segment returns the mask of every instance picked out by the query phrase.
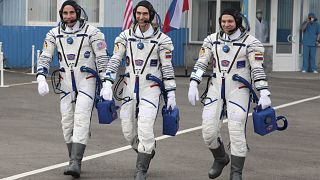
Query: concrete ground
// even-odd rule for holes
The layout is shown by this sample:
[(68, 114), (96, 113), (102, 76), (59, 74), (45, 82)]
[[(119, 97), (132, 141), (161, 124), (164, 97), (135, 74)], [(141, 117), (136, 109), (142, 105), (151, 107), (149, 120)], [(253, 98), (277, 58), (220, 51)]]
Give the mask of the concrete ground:
[[(272, 96), (272, 103), (279, 115), (285, 115), (289, 123), (288, 129), (282, 132), (274, 132), (265, 136), (261, 136), (253, 132), (252, 118), (248, 118), (247, 133), (247, 139), (250, 149), (246, 161), (243, 173), (243, 179), (248, 180), (318, 180), (320, 176), (320, 145), (319, 141), (320, 135), (320, 81), (319, 74), (303, 74), (298, 72), (269, 73), (269, 83)], [(49, 95), (42, 97), (37, 94), (37, 84), (31, 83), (35, 79), (34, 75), (28, 75), (21, 72), (11, 72), (5, 71), (5, 83), (11, 87), (0, 88), (0, 178), (7, 179), (48, 180), (67, 180), (73, 178), (63, 175), (64, 166), (68, 160), (66, 146), (63, 139), (60, 121), (59, 106), (59, 98), (51, 90)], [(201, 118), (202, 106), (199, 102), (195, 108), (188, 103), (187, 96), (189, 78), (177, 77), (177, 103), (180, 109), (180, 134), (175, 137), (162, 137), (162, 120), (160, 115), (157, 120), (155, 127), (155, 132), (158, 137), (156, 155), (151, 163), (147, 179), (154, 180), (203, 180), (208, 179), (207, 172), (212, 163), (213, 157), (203, 141), (201, 131)], [(89, 179), (128, 180), (134, 178), (136, 155), (134, 151), (130, 149), (122, 134), (120, 120), (115, 121), (110, 125), (98, 125), (96, 110), (94, 110), (91, 127), (92, 135), (85, 154), (81, 179)], [(218, 179), (224, 180), (229, 178), (230, 164), (229, 164)], [(228, 144), (227, 124), (223, 124), (222, 133), (225, 144)], [(205, 82), (199, 86), (199, 91), (203, 93)], [(177, 72), (183, 75), (183, 69)]]

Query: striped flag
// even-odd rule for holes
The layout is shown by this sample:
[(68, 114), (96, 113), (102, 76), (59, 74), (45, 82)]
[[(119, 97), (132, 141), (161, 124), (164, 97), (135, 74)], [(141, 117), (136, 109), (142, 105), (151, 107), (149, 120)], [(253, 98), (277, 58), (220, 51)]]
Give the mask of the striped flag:
[(188, 0), (172, 0), (172, 1), (166, 14), (164, 22), (163, 31), (165, 33), (166, 33), (174, 29), (179, 29), (181, 24), (182, 14), (185, 11), (189, 10), (189, 4)]
[(127, 0), (124, 14), (124, 19), (123, 23), (122, 30), (129, 29), (133, 21), (132, 18), (133, 7), (132, 4), (132, 0)]

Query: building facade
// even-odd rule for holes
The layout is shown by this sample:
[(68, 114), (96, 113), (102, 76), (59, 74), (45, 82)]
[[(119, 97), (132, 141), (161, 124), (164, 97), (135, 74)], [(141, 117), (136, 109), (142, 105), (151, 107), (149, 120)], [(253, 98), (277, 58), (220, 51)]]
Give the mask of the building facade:
[[(255, 35), (257, 25), (256, 18), (256, 12), (262, 12), (262, 16), (267, 27), (265, 44), (266, 50), (266, 65), (269, 71), (300, 71), (302, 60), (301, 53), (302, 51), (300, 26), (310, 11), (320, 16), (320, 1), (316, 0), (189, 0), (189, 4), (190, 10), (184, 14), (181, 26), (181, 29), (170, 32), (169, 35), (173, 40), (175, 47), (173, 62), (176, 67), (192, 67), (197, 58), (199, 49), (204, 38), (209, 34), (219, 31), (219, 25), (218, 21), (219, 15), (224, 9), (231, 7), (240, 10), (248, 19), (251, 27), (250, 34)], [(35, 45), (37, 49), (42, 49), (42, 42), (47, 31), (58, 23), (60, 19), (58, 12), (59, 8), (64, 0), (0, 0), (0, 42), (3, 42), (3, 51), (5, 55), (7, 66), (15, 68), (30, 67), (31, 63), (31, 46)], [(89, 18), (90, 23), (100, 28), (106, 36), (109, 51), (112, 52), (114, 39), (121, 31), (123, 16), (126, 0), (76, 0), (85, 10)], [(162, 20), (172, 0), (150, 0)], [(133, 0), (134, 5), (140, 0)], [(58, 64), (54, 61), (53, 66)]]

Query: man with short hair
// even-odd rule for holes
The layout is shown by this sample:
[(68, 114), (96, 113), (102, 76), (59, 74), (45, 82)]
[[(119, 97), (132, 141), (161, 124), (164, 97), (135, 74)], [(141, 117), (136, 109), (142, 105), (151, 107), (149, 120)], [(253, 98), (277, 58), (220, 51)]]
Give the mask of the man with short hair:
[(109, 58), (106, 51), (106, 44), (104, 36), (99, 29), (89, 24), (81, 16), (81, 8), (74, 0), (68, 0), (63, 3), (59, 12), (61, 20), (58, 26), (50, 30), (47, 34), (44, 43), (43, 49), (38, 62), (37, 73), (38, 91), (41, 97), (49, 93), (49, 87), (46, 81), (49, 71), (50, 64), (56, 47), (57, 49), (60, 68), (57, 72), (58, 81), (55, 85), (54, 89), (55, 93), (60, 94), (60, 109), (62, 118), (61, 120), (64, 139), (67, 145), (69, 154), (70, 162), (64, 172), (65, 175), (70, 175), (76, 178), (80, 177), (81, 169), (81, 163), (90, 133), (90, 122), (95, 98), (96, 80), (92, 75), (86, 72), (81, 72), (80, 67), (85, 66), (98, 71), (101, 78), (104, 79), (106, 66)]
[(248, 23), (246, 28), (242, 26), (242, 21), (245, 17), (237, 11), (233, 9), (227, 9), (222, 12), (219, 21), (221, 31), (207, 36), (204, 41), (199, 54), (199, 58), (195, 65), (191, 74), (188, 96), (189, 101), (193, 106), (199, 100), (198, 85), (202, 80), (202, 76), (208, 67), (209, 63), (213, 65), (213, 72), (215, 74), (208, 84), (205, 97), (202, 100), (204, 107), (202, 115), (202, 132), (205, 143), (213, 154), (214, 160), (213, 164), (208, 173), (210, 179), (214, 179), (221, 175), (223, 169), (230, 161), (229, 155), (225, 151), (220, 132), (222, 121), (225, 116), (228, 120), (228, 127), (230, 139), (231, 157), (231, 165), (230, 180), (242, 180), (242, 172), (247, 151), (247, 147), (245, 131), (249, 108), (250, 100), (250, 94), (248, 89), (241, 83), (233, 80), (233, 75), (237, 74), (249, 82), (253, 81), (255, 87), (260, 93), (260, 98), (258, 104), (264, 109), (272, 105), (269, 96), (267, 78), (262, 65), (264, 58), (264, 48), (260, 41), (248, 34)]
[(114, 51), (106, 70), (107, 74), (106, 80), (103, 84), (102, 94), (104, 99), (112, 100), (112, 85), (115, 81), (119, 66), (122, 58), (126, 56), (125, 78), (124, 81), (122, 106), (120, 112), (120, 117), (122, 124), (122, 128), (124, 136), (138, 154), (137, 158), (135, 180), (145, 180), (147, 171), (151, 160), (155, 153), (155, 139), (153, 130), (160, 103), (161, 90), (158, 84), (146, 78), (148, 73), (155, 76), (163, 81), (166, 90), (168, 94), (168, 98), (167, 107), (172, 109), (176, 106), (175, 95), (176, 86), (173, 66), (172, 65), (172, 52), (174, 48), (171, 39), (166, 35), (161, 32), (159, 27), (152, 23), (156, 13), (151, 3), (147, 1), (140, 1), (134, 8), (133, 13), (135, 22), (133, 27), (122, 32), (115, 40)]

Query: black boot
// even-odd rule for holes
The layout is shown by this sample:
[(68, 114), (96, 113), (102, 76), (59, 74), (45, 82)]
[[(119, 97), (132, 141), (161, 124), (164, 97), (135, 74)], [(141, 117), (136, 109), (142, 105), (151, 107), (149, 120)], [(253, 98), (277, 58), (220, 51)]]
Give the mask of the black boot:
[(220, 145), (218, 148), (214, 149), (210, 149), (214, 157), (214, 161), (212, 166), (209, 171), (208, 175), (210, 179), (212, 179), (216, 178), (220, 176), (224, 167), (228, 164), (230, 160), (229, 156), (225, 151), (223, 143), (220, 141), (219, 140)]
[(244, 166), (245, 158), (246, 157), (240, 157), (232, 155), (231, 156), (231, 165), (230, 180), (242, 180), (242, 171)]
[(136, 165), (136, 169), (135, 180), (146, 180), (146, 176), (149, 166), (150, 163), (153, 156), (153, 154), (149, 154), (138, 152), (137, 160)]
[(70, 161), (69, 159), (69, 165), (65, 168), (64, 173), (64, 175), (67, 175), (67, 172), (71, 163), (71, 157), (72, 143), (67, 143), (66, 146), (67, 144), (68, 153)]
[(71, 159), (71, 164), (69, 166), (68, 170), (66, 171), (66, 175), (70, 175), (74, 177), (74, 178), (78, 178), (80, 177), (81, 169), (81, 163), (84, 153), (86, 145), (78, 143), (74, 143), (72, 144)]

